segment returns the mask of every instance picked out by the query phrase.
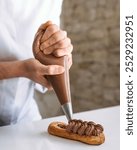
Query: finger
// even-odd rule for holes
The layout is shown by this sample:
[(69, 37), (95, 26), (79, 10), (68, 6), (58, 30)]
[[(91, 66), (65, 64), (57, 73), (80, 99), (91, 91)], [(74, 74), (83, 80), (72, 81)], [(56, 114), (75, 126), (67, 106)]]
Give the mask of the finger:
[(39, 32), (41, 30), (46, 30), (48, 27), (49, 26), (53, 24), (52, 21), (47, 21), (47, 22), (42, 24), (39, 28), (37, 32)]
[[(60, 49), (55, 50), (53, 53), (54, 56), (59, 57), (66, 55), (68, 55), (72, 52), (73, 48), (73, 46), (71, 44), (70, 46), (66, 48)], [(45, 51), (42, 53), (45, 53), (46, 49)]]
[(45, 87), (49, 89), (47, 90), (52, 90), (52, 86), (50, 82), (49, 83), (48, 78), (47, 80), (45, 76), (41, 76), (41, 78), (39, 80), (39, 84), (43, 85)]
[(33, 44), (33, 48), (34, 54), (36, 54), (40, 51), (39, 46), (40, 48), (40, 40), (42, 36), (42, 32), (44, 31), (41, 31), (37, 32), (37, 33), (34, 40)]
[(50, 37), (49, 38), (49, 39), (45, 41), (42, 43), (41, 42), (40, 48), (41, 50), (45, 49), (58, 42), (64, 39), (64, 37), (65, 39), (67, 35), (66, 31), (63, 31), (61, 30), (55, 33)]
[(45, 41), (51, 36), (55, 33), (59, 31), (59, 27), (58, 26), (54, 24), (50, 24), (45, 31), (41, 39), (41, 43)]
[(42, 65), (42, 67), (40, 69), (42, 75), (53, 75), (62, 74), (64, 71), (64, 67), (63, 66), (55, 65), (47, 65), (49, 66)]
[(58, 42), (47, 48), (43, 50), (44, 54), (50, 54), (57, 50), (58, 49), (63, 49), (64, 47), (64, 49), (70, 46), (71, 42), (72, 41), (68, 38), (66, 38)]

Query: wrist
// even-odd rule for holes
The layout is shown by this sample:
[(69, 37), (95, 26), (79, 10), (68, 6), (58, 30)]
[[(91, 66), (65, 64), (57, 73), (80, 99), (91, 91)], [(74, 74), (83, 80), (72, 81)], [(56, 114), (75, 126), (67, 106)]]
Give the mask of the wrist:
[(2, 61), (4, 62), (0, 62), (0, 77), (1, 81), (3, 79), (13, 78), (18, 77), (24, 77), (25, 73), (24, 65), (24, 61)]
[(29, 60), (31, 59), (28, 59), (21, 61), (20, 66), (22, 69), (21, 68), (22, 71), (18, 73), (21, 75), (23, 76), (21, 77), (31, 78), (29, 77), (30, 75), (30, 64)]
[(15, 71), (16, 69), (16, 75), (15, 73), (16, 77), (26, 77), (26, 73), (25, 64), (26, 60), (23, 60), (15, 62), (16, 66)]

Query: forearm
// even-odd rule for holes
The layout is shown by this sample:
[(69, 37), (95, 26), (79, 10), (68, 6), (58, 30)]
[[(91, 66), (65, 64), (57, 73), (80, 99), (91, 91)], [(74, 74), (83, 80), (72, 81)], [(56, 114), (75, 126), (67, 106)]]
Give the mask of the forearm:
[(25, 76), (24, 63), (24, 61), (0, 61), (0, 80), (12, 78), (17, 77), (21, 77)]

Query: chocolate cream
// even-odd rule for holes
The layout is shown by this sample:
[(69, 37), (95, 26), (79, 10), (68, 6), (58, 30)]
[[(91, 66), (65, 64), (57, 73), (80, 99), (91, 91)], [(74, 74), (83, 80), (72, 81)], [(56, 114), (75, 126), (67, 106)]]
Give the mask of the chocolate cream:
[[(40, 50), (40, 46), (42, 42), (41, 41), (43, 35), (47, 27), (46, 25), (44, 29), (44, 27), (40, 29), (39, 30), (35, 37), (33, 44), (33, 51), (35, 58), (39, 60), (42, 64), (47, 65), (59, 65), (64, 66), (65, 64), (66, 58), (68, 57), (56, 57), (50, 54), (51, 55), (46, 55)], [(66, 84), (66, 80), (67, 80), (65, 75), (66, 71), (67, 71), (69, 70), (65, 70), (65, 72), (61, 74), (57, 75), (49, 75), (47, 76), (46, 74), (45, 78), (46, 78), (50, 81), (55, 92), (61, 104), (62, 105), (68, 102), (70, 102), (70, 96), (68, 92), (69, 91), (68, 87), (69, 88)]]
[(81, 135), (93, 136), (97, 136), (101, 133), (102, 133), (104, 129), (103, 130), (103, 126), (99, 124), (95, 124), (94, 122), (90, 121), (90, 122), (79, 120), (73, 119), (75, 120), (70, 120), (66, 128), (67, 131), (70, 132), (75, 133)]

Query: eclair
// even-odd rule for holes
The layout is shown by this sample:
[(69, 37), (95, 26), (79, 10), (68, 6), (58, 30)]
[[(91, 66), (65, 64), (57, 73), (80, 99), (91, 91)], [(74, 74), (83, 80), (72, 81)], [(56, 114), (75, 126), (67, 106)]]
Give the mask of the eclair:
[(80, 141), (81, 142), (92, 145), (99, 145), (105, 142), (105, 136), (103, 132), (104, 130), (102, 125), (98, 124), (95, 123), (91, 121), (90, 122), (74, 119), (76, 120), (70, 120), (68, 123), (68, 124), (61, 122), (52, 122), (48, 127), (48, 133), (53, 135), (72, 140)]

